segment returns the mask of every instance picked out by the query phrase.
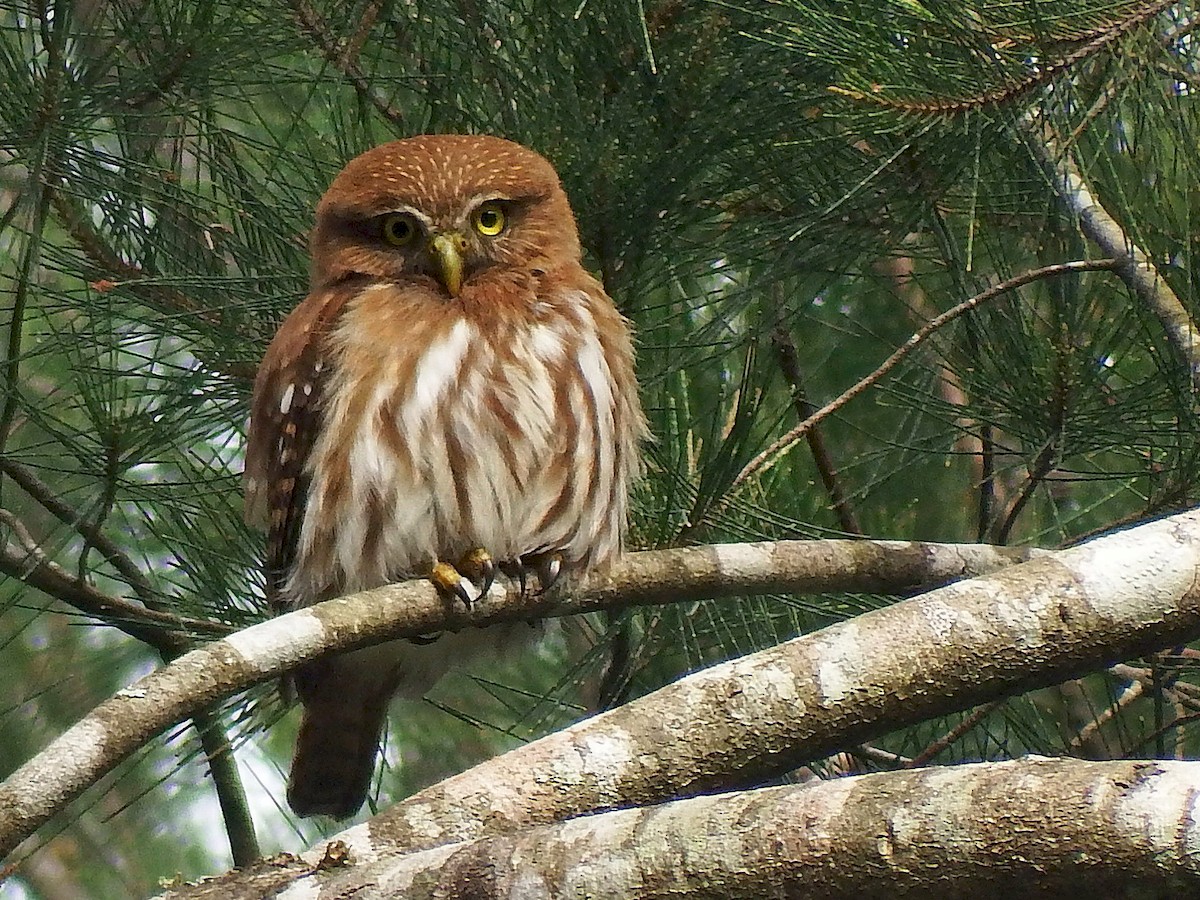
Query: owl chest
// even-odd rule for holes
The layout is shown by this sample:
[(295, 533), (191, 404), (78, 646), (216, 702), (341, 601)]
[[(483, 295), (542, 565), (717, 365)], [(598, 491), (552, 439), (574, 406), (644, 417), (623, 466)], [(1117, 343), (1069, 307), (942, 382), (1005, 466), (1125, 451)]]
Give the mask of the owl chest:
[(479, 546), (501, 561), (552, 548), (578, 559), (595, 538), (602, 516), (586, 512), (587, 498), (616, 473), (604, 472), (603, 435), (613, 419), (611, 391), (591, 384), (604, 381), (606, 368), (596, 352), (573, 352), (552, 330), (532, 331), (519, 341), (492, 342), (462, 321), (411, 359), (398, 356), (378, 364), (372, 377), (362, 377), (346, 366), (332, 372), (321, 432), (310, 459), (308, 509), (301, 538), (300, 559), (318, 580), (339, 590), (362, 589), (410, 575), (424, 575), (435, 558), (453, 560)]

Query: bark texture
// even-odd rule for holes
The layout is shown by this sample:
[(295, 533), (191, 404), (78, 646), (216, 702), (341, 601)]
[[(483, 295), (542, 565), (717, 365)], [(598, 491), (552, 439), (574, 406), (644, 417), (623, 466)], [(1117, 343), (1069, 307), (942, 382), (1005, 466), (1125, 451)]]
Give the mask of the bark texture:
[[(368, 865), (403, 854), (515, 831), (603, 810), (646, 805), (762, 779), (815, 757), (911, 723), (1068, 678), (1118, 659), (1180, 643), (1200, 633), (1200, 513), (1189, 511), (985, 577), (960, 582), (753, 655), (704, 670), (617, 709), (541, 739), (424, 790), (300, 858), (280, 861), (273, 870), (235, 876), (226, 886), (233, 897), (246, 878), (269, 878), (275, 888), (320, 868), (331, 846), (337, 859)], [(1016, 783), (1004, 789), (1015, 803), (1039, 804), (1039, 796)]]
[[(669, 898), (900, 898), (909, 897), (977, 900), (1066, 896), (1085, 889), (1100, 897), (1162, 898), (1196, 896), (1200, 889), (1199, 763), (1171, 761), (1092, 762), (1030, 758), (1025, 760), (887, 773), (683, 800), (652, 807), (621, 810), (363, 863), (337, 849), (320, 867), (279, 894), (280, 900), (402, 897), (418, 900), (585, 897), (594, 900)], [(165, 894), (163, 898), (230, 898), (228, 885), (211, 884)]]
[(332, 600), (257, 625), (187, 653), (107, 700), (0, 784), (0, 859), (79, 793), (163, 730), (254, 684), (273, 679), (305, 662), (326, 654), (396, 638), (507, 621), (572, 614), (638, 604), (660, 604), (739, 593), (840, 590), (903, 591), (1009, 566), (1043, 551), (891, 541), (838, 540), (724, 545), (633, 554), (609, 574), (571, 587), (571, 594), (525, 595), (500, 583), (471, 611), (446, 603), (426, 581), (407, 582)]

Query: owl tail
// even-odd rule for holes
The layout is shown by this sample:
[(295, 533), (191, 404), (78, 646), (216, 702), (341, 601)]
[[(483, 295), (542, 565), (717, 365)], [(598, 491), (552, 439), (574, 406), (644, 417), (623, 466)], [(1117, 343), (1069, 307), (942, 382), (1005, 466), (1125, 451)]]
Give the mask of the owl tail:
[(368, 793), (388, 705), (388, 695), (373, 691), (368, 695), (328, 690), (305, 691), (301, 677), (297, 685), (304, 705), (287, 790), (288, 804), (298, 816), (328, 815), (340, 819), (348, 818), (359, 810)]

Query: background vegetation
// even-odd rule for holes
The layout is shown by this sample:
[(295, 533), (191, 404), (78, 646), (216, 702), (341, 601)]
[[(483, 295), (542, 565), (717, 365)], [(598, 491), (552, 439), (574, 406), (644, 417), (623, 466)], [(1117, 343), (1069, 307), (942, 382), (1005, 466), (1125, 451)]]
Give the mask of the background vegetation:
[[(831, 535), (1055, 545), (1188, 506), (1200, 469), (1188, 318), (1198, 310), (1195, 8), (1188, 2), (679, 2), (675, 0), (241, 0), (0, 2), (0, 339), (4, 346), (0, 425), (0, 776), (8, 773), (96, 703), (185, 648), (151, 613), (181, 615), (197, 641), (262, 619), (261, 538), (241, 525), (241, 455), (250, 378), (275, 325), (306, 291), (306, 233), (316, 199), (346, 159), (385, 139), (429, 131), (491, 131), (534, 146), (556, 164), (572, 199), (592, 267), (639, 331), (641, 384), (655, 439), (637, 499), (634, 546)], [(567, 622), (509, 672), (450, 676), (424, 704), (397, 705), (379, 803), (714, 660), (744, 653), (894, 600), (886, 596), (838, 595), (712, 601)], [(295, 720), (268, 690), (218, 710), (164, 738), (76, 802), (16, 854), (12, 897), (135, 896), (177, 872), (192, 877), (230, 865), (225, 823), (238, 820), (238, 770), (265, 853), (307, 846), (320, 832), (288, 818), (281, 791)], [(889, 736), (873, 755), (814, 761), (804, 777), (887, 765), (889, 754), (949, 761), (1022, 755), (1196, 756), (1196, 731), (1171, 695), (1104, 673)], [(868, 374), (929, 320), (1006, 278), (1044, 266), (1107, 256), (1140, 248), (1160, 274), (1156, 307), (1129, 272), (1093, 271), (1041, 277), (949, 322), (877, 384), (819, 423), (782, 455), (758, 456), (811, 412)], [(1135, 663), (1164, 687), (1196, 680), (1193, 650)], [(1088, 195), (1106, 209), (1120, 246), (1078, 211)], [(238, 769), (218, 760), (219, 804), (208, 762), (228, 737)]]

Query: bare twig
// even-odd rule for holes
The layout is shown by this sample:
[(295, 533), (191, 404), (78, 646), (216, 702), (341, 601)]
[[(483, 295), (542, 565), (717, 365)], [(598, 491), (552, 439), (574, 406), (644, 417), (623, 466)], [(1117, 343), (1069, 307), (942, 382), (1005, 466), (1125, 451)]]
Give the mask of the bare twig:
[(1013, 498), (994, 532), (996, 542), (1002, 545), (1007, 543), (1018, 516), (1032, 498), (1035, 491), (1043, 482), (1046, 476), (1054, 467), (1057, 448), (1056, 440), (1053, 436), (1041, 449), (1030, 468), (1025, 483)]
[(1003, 705), (1006, 700), (1002, 699), (980, 706), (965, 716), (952, 728), (941, 737), (927, 745), (919, 754), (903, 764), (905, 768), (914, 768), (926, 765), (939, 754), (951, 746), (965, 735), (985, 718)]
[(198, 712), (192, 716), (192, 724), (199, 735), (224, 821), (234, 867), (248, 866), (261, 858), (255, 827), (233, 750), (220, 715), (212, 709)]
[(1010, 106), (1018, 99), (1064, 75), (1077, 64), (1093, 57), (1174, 4), (1178, 0), (1155, 0), (1132, 9), (1128, 15), (1098, 30), (1086, 33), (1075, 39), (1085, 41), (1059, 58), (1044, 59), (1025, 78), (998, 85), (973, 96), (947, 97), (896, 98), (887, 92), (875, 90), (869, 91), (837, 85), (829, 87), (830, 92), (864, 103), (915, 113), (944, 115), (949, 114), (963, 114), (989, 106)]
[(910, 761), (908, 757), (878, 748), (868, 743), (864, 743), (850, 749), (851, 754), (861, 759), (891, 768), (902, 768)]
[[(821, 431), (814, 427), (805, 434), (813, 460), (837, 516), (841, 529), (846, 533), (859, 535), (863, 533), (839, 479), (837, 469), (826, 445)], [(790, 388), (797, 417), (802, 422), (812, 415), (817, 409), (807, 398), (800, 369), (797, 351), (791, 336), (783, 326), (779, 324), (771, 335), (781, 371)]]
[[(18, 390), (23, 338), (25, 327), (24, 317), (28, 294), (40, 256), (42, 239), (52, 191), (47, 180), (39, 187), (37, 204), (33, 213), (33, 225), (26, 238), (10, 312), (3, 370), (5, 384), (3, 402), (0, 408), (0, 454), (4, 451), (13, 426), (19, 402)], [(44, 171), (45, 159), (44, 154), (38, 160), (33, 177), (46, 177)]]
[(403, 113), (381, 97), (372, 89), (370, 80), (363, 72), (357, 61), (365, 36), (376, 18), (380, 4), (374, 3), (369, 6), (356, 34), (348, 41), (337, 38), (331, 31), (324, 17), (306, 0), (290, 0), (290, 5), (303, 32), (310, 37), (321, 51), (326, 60), (333, 64), (347, 79), (361, 98), (371, 104), (391, 123), (402, 127), (405, 123)]
[(24, 491), (57, 519), (71, 528), (85, 538), (90, 546), (95, 547), (125, 580), (143, 602), (152, 608), (157, 592), (143, 573), (120, 547), (84, 516), (56, 495), (32, 470), (8, 456), (0, 455), (0, 472), (8, 476)]
[(1145, 687), (1142, 680), (1130, 680), (1114, 702), (1110, 704), (1100, 713), (1089, 718), (1067, 744), (1067, 750), (1077, 752), (1096, 739), (1100, 728), (1133, 702), (1144, 694)]
[(78, 578), (48, 559), (20, 520), (8, 510), (0, 508), (0, 521), (9, 527), (21, 545), (21, 552), (9, 547), (0, 548), (0, 571), (24, 582), (32, 587), (130, 635), (167, 654), (176, 655), (189, 645), (188, 638), (195, 633), (218, 636), (230, 633), (234, 629), (219, 623), (183, 617), (172, 613), (151, 610), (142, 605), (106, 594)]
[[(173, 288), (150, 283), (154, 275), (138, 266), (128, 263), (113, 250), (83, 212), (60, 190), (52, 190), (51, 199), (60, 221), (91, 263), (105, 275), (117, 280), (94, 285), (104, 290), (110, 290), (120, 285), (126, 285), (128, 290), (152, 308), (185, 314), (216, 328), (227, 327), (222, 311), (200, 304), (184, 293)], [(248, 381), (255, 377), (256, 365), (222, 360), (215, 368), (231, 376)]]
[(925, 324), (873, 372), (792, 429), (751, 460), (736, 477), (730, 486), (730, 493), (751, 477), (771, 467), (779, 458), (792, 449), (809, 430), (885, 377), (906, 357), (938, 330), (950, 322), (1005, 293), (1043, 278), (1092, 271), (1115, 270), (1122, 262), (1117, 259), (1071, 261), (1037, 268), (1005, 280), (953, 307)]

